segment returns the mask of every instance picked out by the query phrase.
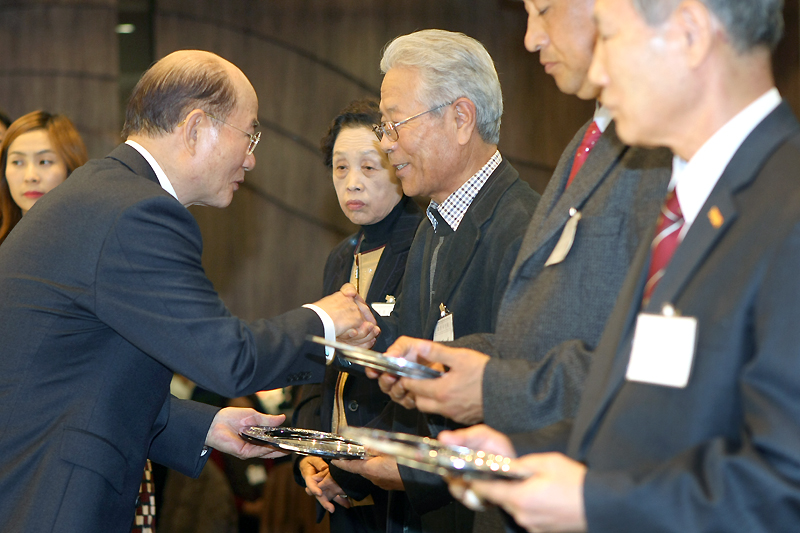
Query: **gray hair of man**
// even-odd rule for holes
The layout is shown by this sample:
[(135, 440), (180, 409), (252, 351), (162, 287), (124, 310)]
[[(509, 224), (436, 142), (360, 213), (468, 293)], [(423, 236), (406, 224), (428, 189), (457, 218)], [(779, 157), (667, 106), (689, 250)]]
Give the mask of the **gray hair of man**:
[(134, 133), (154, 137), (172, 132), (190, 111), (199, 108), (224, 120), (236, 106), (236, 90), (223, 63), (211, 55), (196, 54), (188, 57), (181, 56), (180, 61), (170, 56), (157, 62), (144, 74), (135, 87), (126, 108), (126, 115), (122, 133), (123, 139)]
[[(398, 37), (389, 43), (384, 50), (380, 66), (384, 74), (393, 68), (402, 67), (418, 68), (422, 82), (418, 95), (422, 102), (430, 108), (465, 97), (472, 101), (476, 107), (477, 130), (484, 142), (497, 145), (503, 109), (502, 92), (493, 60), (480, 42), (461, 33), (432, 29), (428, 29)], [(441, 117), (442, 110), (435, 111)]]
[[(784, 27), (783, 14), (784, 0), (701, 0), (725, 28), (733, 46), (739, 53), (746, 53), (764, 45), (774, 51), (783, 34)], [(633, 5), (652, 27), (664, 22), (680, 4), (681, 0), (632, 0)]]

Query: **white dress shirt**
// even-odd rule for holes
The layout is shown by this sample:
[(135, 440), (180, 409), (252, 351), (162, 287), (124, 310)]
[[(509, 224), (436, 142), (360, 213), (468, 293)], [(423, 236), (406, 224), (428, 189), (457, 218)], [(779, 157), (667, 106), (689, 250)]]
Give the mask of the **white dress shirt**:
[(180, 201), (178, 198), (173, 186), (163, 170), (153, 156), (144, 147), (132, 140), (126, 140), (125, 144), (130, 146), (137, 150), (146, 160), (154, 171), (162, 188), (177, 200)]
[(676, 155), (673, 159), (673, 169), (670, 190), (674, 188), (684, 219), (684, 224), (679, 237), (682, 239), (696, 218), (733, 156), (747, 137), (781, 102), (781, 96), (776, 88), (772, 88), (740, 112), (709, 138), (688, 162)]
[(611, 114), (608, 109), (599, 104), (598, 101), (595, 111), (593, 119), (601, 133), (604, 133), (610, 123), (612, 118)]
[(437, 210), (453, 231), (457, 230), (473, 200), (502, 161), (502, 157), (499, 151), (496, 151), (486, 164), (460, 187), (450, 195), (440, 204), (431, 199), (426, 213), (435, 231), (436, 231), (438, 222), (431, 211)]

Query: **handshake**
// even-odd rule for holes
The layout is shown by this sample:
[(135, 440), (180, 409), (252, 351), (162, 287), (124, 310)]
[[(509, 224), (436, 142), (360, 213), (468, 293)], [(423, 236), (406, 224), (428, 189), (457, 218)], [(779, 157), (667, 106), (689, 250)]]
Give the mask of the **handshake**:
[(371, 348), (380, 332), (375, 319), (368, 305), (358, 293), (355, 287), (351, 284), (347, 283), (337, 292), (318, 301), (313, 304), (326, 312), (334, 322), (337, 340), (356, 346)]

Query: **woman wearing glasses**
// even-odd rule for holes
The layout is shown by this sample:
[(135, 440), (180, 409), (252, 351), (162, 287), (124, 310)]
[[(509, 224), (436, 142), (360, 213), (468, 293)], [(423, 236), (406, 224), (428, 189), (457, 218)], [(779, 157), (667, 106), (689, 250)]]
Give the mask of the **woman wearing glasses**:
[[(352, 283), (367, 302), (378, 312), (389, 314), (394, 297), (398, 295), (410, 246), (423, 215), (415, 203), (402, 193), (402, 187), (371, 129), (382, 119), (377, 103), (371, 100), (357, 100), (348, 105), (333, 121), (321, 143), (326, 165), (332, 169), (332, 178), (342, 212), (361, 230), (341, 242), (330, 254), (324, 269), (324, 290), (326, 294), (334, 293), (346, 282)], [(298, 479), (331, 515), (331, 532), (348, 532), (385, 531), (387, 494), (363, 478), (338, 469), (316, 457), (304, 457), (297, 462)], [(389, 398), (380, 391), (377, 381), (368, 379), (357, 370), (340, 371), (329, 366), (322, 385), (304, 387), (303, 398), (295, 413), (295, 424), (302, 427), (337, 433), (344, 425), (364, 426), (381, 413)]]

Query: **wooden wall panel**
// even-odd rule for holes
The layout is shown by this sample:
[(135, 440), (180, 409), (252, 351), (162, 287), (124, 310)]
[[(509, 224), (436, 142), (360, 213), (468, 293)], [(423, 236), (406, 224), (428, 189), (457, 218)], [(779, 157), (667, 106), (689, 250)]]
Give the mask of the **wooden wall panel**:
[(784, 17), (786, 29), (784, 37), (775, 53), (773, 62), (776, 81), (776, 84), (782, 95), (790, 104), (796, 114), (800, 115), (800, 2), (796, 0), (785, 0), (784, 7)]
[(85, 140), (91, 156), (97, 157), (105, 154), (119, 142), (118, 110), (119, 106), (117, 37), (114, 31), (117, 17), (116, 0), (28, 0), (0, 3), (0, 104), (13, 119), (37, 108), (65, 114), (73, 121)]

